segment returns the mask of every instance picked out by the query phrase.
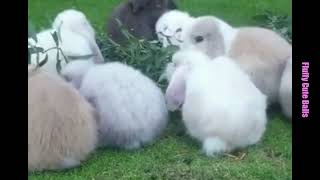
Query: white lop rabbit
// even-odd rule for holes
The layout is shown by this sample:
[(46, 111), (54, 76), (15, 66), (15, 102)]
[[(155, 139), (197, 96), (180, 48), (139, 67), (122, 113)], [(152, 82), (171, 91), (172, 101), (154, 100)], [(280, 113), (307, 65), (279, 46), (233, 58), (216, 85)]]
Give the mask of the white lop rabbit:
[(242, 148), (256, 143), (260, 140), (264, 133), (266, 124), (266, 96), (259, 91), (254, 85), (249, 78), (230, 58), (222, 56), (218, 57), (213, 61), (206, 55), (199, 51), (189, 50), (176, 52), (172, 58), (176, 68), (166, 91), (166, 100), (168, 109), (172, 111), (176, 110), (182, 105), (182, 118), (189, 134), (201, 142), (203, 146), (203, 150), (206, 155), (212, 156), (231, 151), (238, 148)]
[(94, 118), (94, 110), (90, 104), (81, 96), (75, 88), (61, 79), (38, 69), (35, 70), (33, 66), (29, 64), (28, 69), (28, 171), (54, 170), (71, 168), (79, 165), (82, 160), (86, 159), (90, 152), (94, 150), (97, 143), (97, 131), (96, 122)]
[(280, 98), (280, 102), (282, 109), (284, 113), (288, 118), (292, 119), (292, 57), (290, 57), (287, 62), (282, 76), (280, 89), (279, 94)]
[(88, 44), (90, 45), (91, 50), (96, 56), (95, 61), (93, 62), (99, 63), (103, 63), (104, 61), (103, 55), (102, 55), (100, 50), (96, 42), (96, 39), (95, 32), (89, 21), (83, 12), (73, 9), (68, 9), (59, 13), (56, 17), (52, 25), (53, 29), (58, 29), (59, 27), (67, 29), (84, 37), (88, 40)]
[[(158, 136), (159, 136), (166, 126), (168, 117), (168, 112), (166, 107), (164, 95), (154, 82), (139, 71), (127, 65), (117, 62), (108, 63), (103, 65), (95, 65), (92, 67), (85, 66), (89, 68), (86, 72), (80, 67), (86, 67), (78, 63), (68, 64), (65, 71), (61, 73), (70, 81), (74, 81), (73, 79), (81, 83), (79, 91), (96, 109), (98, 113), (99, 141), (99, 146), (107, 146), (118, 147), (128, 149), (135, 149), (140, 147), (145, 144), (150, 143)], [(77, 72), (80, 68), (85, 75), (81, 75)]]
[(189, 48), (195, 48), (207, 54), (212, 59), (222, 55), (226, 55), (230, 57), (249, 75), (256, 86), (267, 96), (270, 103), (277, 102), (281, 77), (287, 58), (292, 55), (292, 47), (286, 40), (273, 31), (267, 29), (256, 27), (247, 27), (235, 28), (218, 18), (213, 16), (203, 16), (195, 19), (183, 32), (182, 36), (184, 40), (182, 47), (182, 49)]
[[(53, 23), (52, 28), (43, 31), (37, 34), (37, 43), (31, 38), (28, 39), (28, 43), (34, 46), (40, 47), (48, 51), (44, 53), (40, 53), (40, 61), (44, 59), (47, 53), (48, 59), (47, 63), (40, 68), (53, 74), (59, 75), (56, 67), (57, 63), (57, 49), (53, 49), (49, 50), (48, 49), (56, 47), (56, 44), (52, 36), (52, 32), (60, 30), (59, 46), (58, 47), (62, 49), (63, 55), (59, 50), (59, 58), (61, 61), (61, 69), (65, 68), (67, 56), (82, 56), (82, 58), (77, 58), (77, 60), (81, 60), (88, 59), (96, 63), (100, 63), (104, 62), (104, 59), (99, 48), (96, 43), (95, 38), (95, 33), (92, 27), (86, 17), (82, 12), (72, 9), (68, 9), (58, 14)], [(36, 54), (32, 54), (31, 59), (31, 64), (36, 64)], [(90, 57), (85, 57), (88, 55), (94, 55)]]
[(186, 26), (190, 23), (191, 23), (194, 18), (189, 15), (188, 13), (177, 10), (172, 10), (163, 14), (158, 20), (156, 24), (156, 31), (159, 41), (162, 42), (164, 48), (170, 45), (174, 45), (179, 46), (182, 44), (183, 40), (181, 36), (182, 32)]
[[(40, 47), (48, 51), (44, 53), (39, 53), (39, 59), (40, 61), (44, 59), (47, 54), (49, 60), (40, 68), (43, 70), (52, 74), (59, 75), (56, 67), (57, 61), (57, 53), (59, 54), (59, 58), (61, 61), (61, 69), (63, 69), (67, 63), (66, 62), (66, 58), (63, 56), (84, 56), (89, 55), (93, 53), (88, 42), (85, 38), (66, 29), (61, 29), (60, 33), (62, 42), (58, 46), (63, 52), (63, 54), (55, 48), (56, 44), (51, 34), (56, 30), (50, 29), (41, 32), (36, 35), (37, 39), (37, 42), (30, 38), (29, 37), (28, 42), (34, 46)], [(37, 63), (37, 55), (32, 53), (31, 58), (31, 64), (36, 65)], [(89, 58), (92, 60), (93, 62), (93, 58)]]

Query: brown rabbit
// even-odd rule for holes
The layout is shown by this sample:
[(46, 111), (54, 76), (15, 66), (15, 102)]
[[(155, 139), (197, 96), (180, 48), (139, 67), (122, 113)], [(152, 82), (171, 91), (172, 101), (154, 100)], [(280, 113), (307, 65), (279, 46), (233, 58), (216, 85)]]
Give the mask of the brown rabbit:
[(155, 25), (160, 16), (165, 12), (170, 9), (176, 9), (177, 7), (172, 0), (129, 0), (125, 2), (116, 7), (107, 23), (107, 33), (110, 38), (114, 41), (118, 43), (122, 43), (126, 40), (120, 29), (116, 20), (117, 19), (121, 22), (126, 29), (134, 36), (140, 39), (144, 39), (149, 40), (158, 39), (155, 30)]
[(85, 159), (89, 153), (94, 150), (97, 142), (97, 129), (94, 117), (94, 110), (89, 104), (72, 86), (65, 82), (60, 78), (46, 73), (29, 65), (28, 70), (28, 171), (52, 170), (70, 168), (80, 165), (80, 161)]

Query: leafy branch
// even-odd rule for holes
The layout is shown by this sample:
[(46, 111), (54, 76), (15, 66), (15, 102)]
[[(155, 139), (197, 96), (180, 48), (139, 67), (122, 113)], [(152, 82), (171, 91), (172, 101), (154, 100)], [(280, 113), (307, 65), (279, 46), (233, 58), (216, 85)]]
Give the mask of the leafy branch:
[(256, 14), (253, 18), (257, 25), (268, 28), (274, 31), (279, 33), (281, 35), (291, 43), (292, 43), (292, 18), (287, 15), (282, 15), (276, 14), (273, 12), (266, 10), (262, 13), (257, 15)]
[[(28, 42), (28, 63), (31, 64), (31, 58), (32, 54), (36, 54), (36, 68), (39, 68), (46, 64), (48, 60), (48, 56), (47, 52), (52, 50), (56, 50), (57, 51), (56, 58), (57, 61), (56, 66), (57, 72), (60, 73), (61, 71), (61, 65), (64, 60), (67, 64), (68, 62), (69, 64), (70, 60), (84, 59), (88, 59), (94, 56), (93, 54), (81, 56), (66, 56), (63, 51), (60, 45), (61, 45), (62, 41), (61, 34), (61, 28), (62, 22), (59, 26), (58, 29), (54, 29), (51, 35), (55, 43), (55, 46), (47, 49), (45, 49), (42, 47), (36, 46), (38, 41), (35, 29), (32, 23), (29, 22), (28, 25), (29, 25), (28, 32), (28, 38), (30, 38), (36, 43), (32, 43)], [(40, 54), (45, 54), (45, 56), (41, 61), (40, 59)], [(62, 59), (59, 57), (62, 56)]]

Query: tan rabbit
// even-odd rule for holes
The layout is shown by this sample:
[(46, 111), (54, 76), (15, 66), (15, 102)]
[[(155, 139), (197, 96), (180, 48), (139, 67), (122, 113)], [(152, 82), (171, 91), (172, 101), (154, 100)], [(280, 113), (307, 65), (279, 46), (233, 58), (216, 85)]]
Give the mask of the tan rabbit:
[(93, 109), (89, 104), (72, 86), (65, 82), (60, 78), (42, 71), (39, 69), (35, 69), (32, 65), (28, 67), (28, 143), (28, 171), (50, 170), (70, 168), (80, 165), (80, 161), (85, 159), (95, 148), (97, 141), (97, 129)]

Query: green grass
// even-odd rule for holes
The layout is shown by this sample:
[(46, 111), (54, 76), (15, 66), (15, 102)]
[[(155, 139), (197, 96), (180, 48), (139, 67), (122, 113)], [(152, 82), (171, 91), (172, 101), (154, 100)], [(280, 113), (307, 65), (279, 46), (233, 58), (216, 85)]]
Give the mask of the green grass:
[(76, 180), (85, 179), (94, 179), (98, 180), (111, 179), (213, 179), (217, 180), (222, 179), (235, 179), (254, 180), (259, 179), (274, 180), (278, 179), (281, 180), (292, 179), (291, 168), (292, 147), (291, 146), (291, 124), (278, 118), (274, 118), (269, 122), (267, 131), (261, 143), (239, 151), (232, 154), (239, 157), (245, 153), (243, 160), (238, 160), (232, 157), (225, 156), (217, 158), (209, 158), (200, 153), (199, 144), (186, 135), (177, 120), (170, 125), (165, 134), (152, 145), (140, 150), (132, 152), (110, 149), (100, 149), (89, 158), (89, 160), (84, 162), (81, 167), (70, 170), (55, 172), (41, 172), (32, 174), (29, 179), (39, 180), (48, 179)]
[[(240, 158), (245, 153), (244, 159), (237, 159), (233, 157), (225, 156), (217, 158), (209, 158), (201, 154), (199, 144), (186, 135), (179, 116), (172, 115), (171, 121), (166, 131), (161, 138), (157, 140), (154, 144), (136, 151), (130, 152), (112, 149), (100, 149), (93, 153), (80, 167), (65, 171), (29, 173), (29, 179), (34, 180), (59, 179), (66, 180), (76, 180), (139, 179), (208, 179), (220, 180), (218, 179), (269, 180), (277, 179), (281, 180), (292, 179), (292, 169), (291, 165), (292, 151), (292, 136), (291, 123), (277, 113), (270, 116), (266, 133), (264, 137), (260, 143), (232, 154)], [(180, 0), (180, 9), (188, 11), (195, 16), (212, 14), (222, 18), (235, 26), (249, 25), (253, 24), (252, 16), (260, 13), (265, 9), (274, 11), (281, 14), (287, 14), (291, 17), (291, 0), (285, 0)], [(120, 1), (114, 0), (29, 0), (29, 18), (38, 30), (48, 28), (55, 15), (60, 11), (67, 8), (76, 7), (86, 14), (96, 30), (99, 32), (103, 32), (106, 20), (112, 10)]]
[[(179, 1), (180, 9), (186, 11), (195, 16), (206, 15), (215, 15), (236, 26), (249, 25), (253, 23), (252, 16), (266, 9), (274, 11), (279, 13), (291, 15), (291, 0), (176, 0)], [(82, 11), (86, 14), (96, 30), (102, 32), (105, 28), (106, 21), (113, 9), (122, 0), (44, 0), (29, 0), (29, 18), (36, 26), (39, 30), (41, 29), (48, 28), (56, 15), (56, 14), (65, 9), (74, 7)]]

